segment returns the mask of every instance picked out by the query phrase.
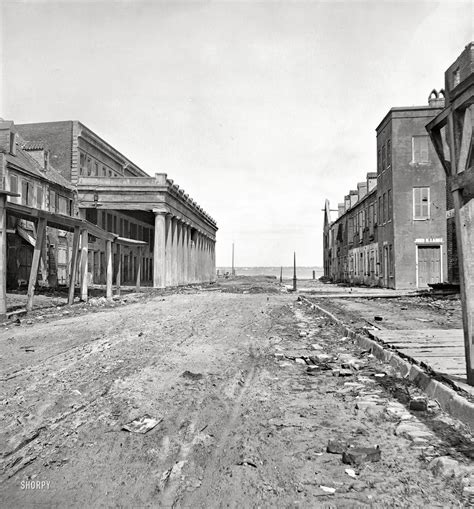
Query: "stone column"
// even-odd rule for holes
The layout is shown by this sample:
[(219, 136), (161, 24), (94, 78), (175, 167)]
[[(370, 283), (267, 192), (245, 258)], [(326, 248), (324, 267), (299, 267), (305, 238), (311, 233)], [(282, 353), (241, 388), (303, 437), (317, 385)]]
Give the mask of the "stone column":
[(88, 230), (82, 230), (81, 235), (81, 291), (80, 289), (81, 300), (87, 302), (88, 296)]
[(196, 259), (197, 281), (199, 283), (203, 282), (202, 281), (202, 241), (200, 232), (199, 231), (197, 232), (196, 249), (197, 254)]
[(184, 225), (184, 231), (183, 244), (184, 248), (183, 253), (183, 280), (184, 284), (189, 284), (189, 231), (189, 227), (186, 222)]
[(181, 219), (178, 224), (178, 285), (182, 285), (184, 282), (184, 229), (185, 225)]
[(154, 209), (155, 217), (154, 242), (153, 265), (153, 284), (154, 288), (165, 288), (166, 284), (166, 255), (165, 251), (166, 235), (166, 212)]
[(212, 242), (212, 266), (213, 274), (212, 281), (216, 281), (217, 280), (216, 269), (216, 255), (215, 250), (216, 242), (214, 239)]
[(172, 269), (171, 274), (172, 286), (177, 286), (178, 284), (178, 224), (178, 218), (172, 216), (172, 246), (171, 255), (172, 253), (171, 261), (171, 265)]
[(192, 231), (191, 235), (190, 256), (191, 278), (191, 282), (196, 284), (197, 280), (196, 267), (196, 232)]
[(172, 242), (173, 236), (172, 217), (169, 213), (166, 217), (166, 243), (165, 248), (166, 266), (166, 270), (165, 285), (168, 287), (172, 286), (173, 281), (172, 280), (172, 256), (173, 244)]

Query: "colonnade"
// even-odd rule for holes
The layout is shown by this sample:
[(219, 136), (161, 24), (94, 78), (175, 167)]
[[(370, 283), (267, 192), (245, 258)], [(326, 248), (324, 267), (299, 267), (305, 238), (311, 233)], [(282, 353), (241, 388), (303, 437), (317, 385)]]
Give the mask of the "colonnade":
[(166, 211), (160, 211), (154, 210), (155, 216), (153, 276), (153, 287), (162, 288), (197, 283), (215, 281), (215, 239), (203, 230), (192, 225), (189, 221), (177, 217)]

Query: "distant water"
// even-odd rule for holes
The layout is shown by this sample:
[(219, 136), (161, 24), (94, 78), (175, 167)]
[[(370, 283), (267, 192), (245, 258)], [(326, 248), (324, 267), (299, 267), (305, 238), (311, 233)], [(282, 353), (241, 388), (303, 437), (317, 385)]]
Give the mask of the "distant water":
[[(280, 267), (235, 267), (236, 275), (247, 276), (255, 276), (259, 275), (280, 277)], [(312, 279), (313, 269), (315, 272), (315, 278), (317, 279), (323, 275), (323, 267), (297, 267), (297, 279)], [(284, 279), (289, 279), (293, 278), (293, 267), (283, 267), (282, 273)], [(231, 272), (231, 267), (217, 267), (219, 274), (223, 274), (226, 272)]]

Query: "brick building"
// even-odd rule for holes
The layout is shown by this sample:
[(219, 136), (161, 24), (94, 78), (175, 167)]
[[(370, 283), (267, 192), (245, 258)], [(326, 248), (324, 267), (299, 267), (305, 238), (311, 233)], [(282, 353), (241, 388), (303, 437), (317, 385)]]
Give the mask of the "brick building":
[[(17, 134), (13, 121), (0, 121), (0, 155), (1, 189), (12, 194), (8, 199), (9, 203), (18, 208), (39, 210), (70, 217), (77, 215), (77, 194), (74, 188), (51, 164), (48, 153), (41, 144), (25, 141)], [(6, 219), (7, 245), (7, 260), (6, 283), (9, 288), (17, 288), (28, 281), (37, 234), (35, 222), (11, 209)], [(70, 261), (71, 235), (68, 231), (49, 226), (47, 226), (40, 268), (40, 285), (54, 286), (58, 284), (66, 284), (69, 277)]]
[(339, 206), (339, 216), (332, 224), (325, 213), (324, 241), (325, 245), (324, 261), (325, 274), (333, 280), (355, 284), (365, 284), (397, 289), (421, 288), (447, 280), (446, 186), (444, 172), (425, 130), (426, 124), (443, 109), (444, 100), (435, 90), (430, 96), (428, 106), (392, 108), (377, 127), (377, 174), (367, 174), (367, 181), (358, 185), (358, 189), (350, 192)]
[[(79, 213), (86, 220), (126, 240), (113, 254), (114, 275), (119, 271), (125, 284), (133, 284), (139, 272), (143, 281), (158, 287), (173, 286), (194, 282), (211, 281), (215, 279), (215, 236), (217, 229), (216, 222), (164, 173), (151, 177), (112, 146), (79, 121), (63, 121), (17, 125), (18, 130), (24, 138), (44, 145), (51, 152), (51, 159), (58, 170), (77, 190)], [(95, 283), (104, 283), (106, 276), (106, 241), (89, 236), (88, 255), (88, 272), (90, 280)]]

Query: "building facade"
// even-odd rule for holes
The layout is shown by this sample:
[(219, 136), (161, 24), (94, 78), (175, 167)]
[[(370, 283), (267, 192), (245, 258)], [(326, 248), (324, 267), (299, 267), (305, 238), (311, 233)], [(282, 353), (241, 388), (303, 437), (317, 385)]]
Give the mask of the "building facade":
[[(79, 214), (86, 220), (128, 241), (113, 253), (114, 274), (120, 273), (123, 284), (133, 284), (139, 274), (143, 282), (158, 287), (175, 286), (190, 283), (215, 281), (215, 245), (217, 226), (214, 220), (165, 174), (157, 174), (151, 177), (117, 150), (79, 121), (66, 121), (18, 125), (18, 130), (24, 138), (43, 145), (50, 151), (51, 159), (60, 173), (77, 190)], [(104, 283), (106, 275), (106, 241), (89, 236), (88, 257), (88, 277), (92, 283)]]
[(339, 206), (339, 217), (332, 222), (325, 217), (325, 246), (332, 239), (331, 254), (325, 248), (325, 265), (330, 267), (326, 274), (331, 280), (353, 284), (364, 284), (396, 289), (425, 288), (430, 284), (446, 281), (448, 277), (446, 210), (446, 186), (444, 172), (425, 130), (426, 124), (443, 109), (444, 99), (435, 91), (430, 96), (428, 105), (419, 107), (391, 108), (377, 128), (377, 173), (368, 173), (366, 183), (358, 184), (358, 190), (350, 192)]
[[(77, 194), (74, 188), (50, 163), (49, 154), (41, 144), (27, 142), (18, 135), (13, 121), (0, 121), (0, 157), (1, 189), (12, 194), (8, 198), (8, 202), (19, 206), (71, 217), (77, 216)], [(17, 289), (28, 282), (37, 234), (35, 222), (16, 214), (12, 211), (6, 217), (7, 247), (7, 263), (6, 280), (8, 289)], [(39, 272), (39, 284), (46, 286), (55, 286), (59, 284), (66, 284), (69, 277), (72, 241), (69, 231), (48, 226), (46, 230)]]

